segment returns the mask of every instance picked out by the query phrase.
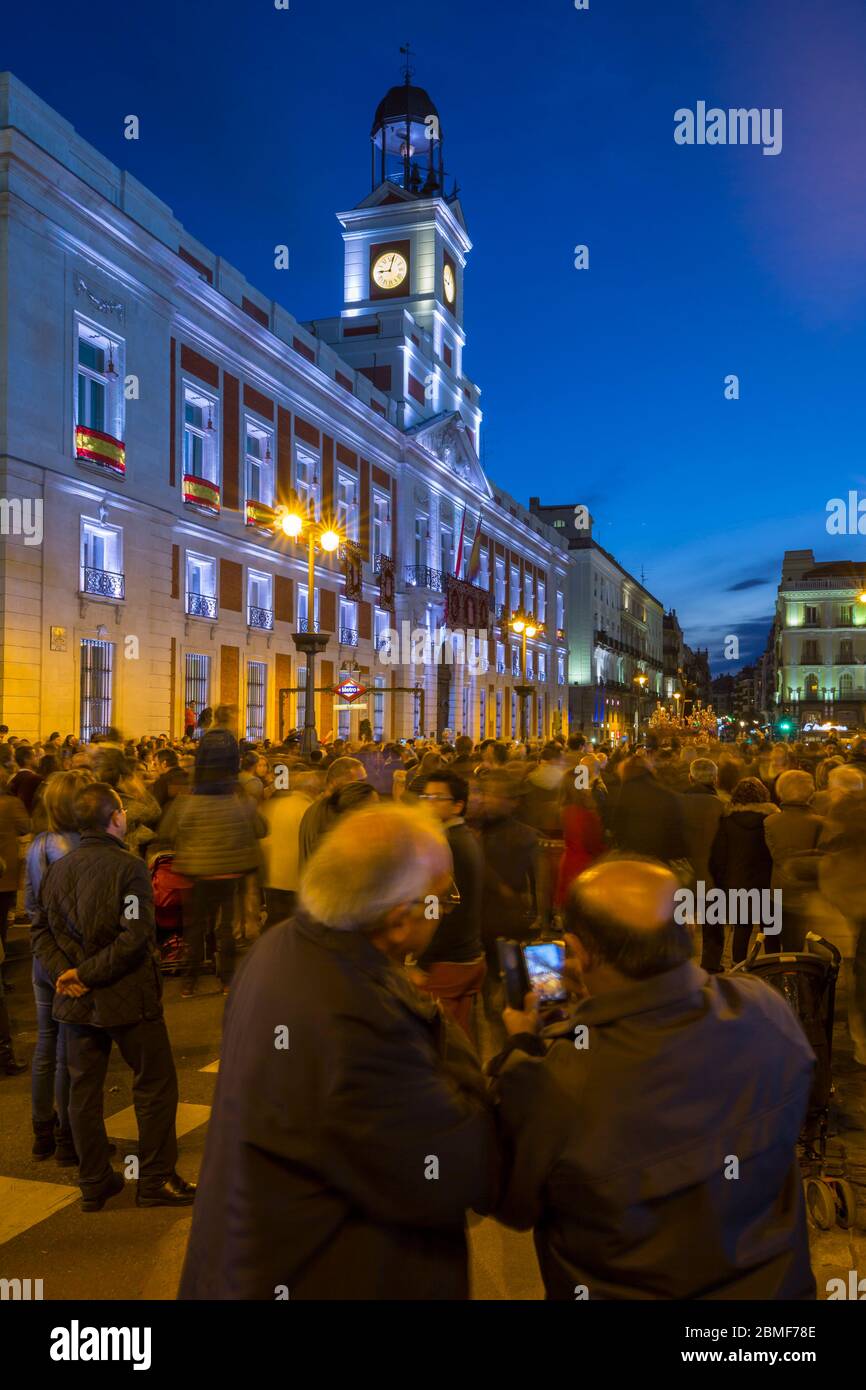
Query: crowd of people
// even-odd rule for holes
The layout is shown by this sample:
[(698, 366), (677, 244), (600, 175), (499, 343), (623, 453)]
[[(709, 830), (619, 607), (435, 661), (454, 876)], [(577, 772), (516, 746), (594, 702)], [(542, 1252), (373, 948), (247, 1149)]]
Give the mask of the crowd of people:
[[(707, 737), (615, 749), (576, 733), (537, 743), (449, 736), (377, 743), (368, 725), (356, 742), (331, 738), (305, 758), (294, 738), (279, 746), (237, 738), (237, 711), (226, 706), (186, 719), (183, 738), (125, 739), (114, 729), (86, 745), (57, 733), (33, 745), (0, 728), (0, 937), (20, 899), (30, 927), (38, 1034), (32, 1065), (33, 1157), (78, 1167), (84, 1210), (98, 1211), (121, 1187), (102, 1120), (103, 1090), (112, 1042), (131, 1069), (139, 1136), (138, 1204), (195, 1206), (182, 1298), (358, 1297), (466, 1297), (466, 1211), (533, 1229), (548, 1297), (813, 1297), (796, 1147), (815, 1059), (788, 1004), (759, 980), (725, 968), (745, 960), (757, 923), (681, 925), (673, 908), (681, 886), (782, 890), (782, 930), (765, 947), (800, 951), (810, 930), (835, 941), (844, 960), (855, 1062), (866, 1062), (866, 740), (849, 745), (720, 744)], [(180, 974), (180, 998), (193, 999), (211, 969), (227, 1002), (222, 1062), (198, 1193), (177, 1171), (177, 1078), (161, 1002), (166, 969)], [(534, 996), (508, 1008), (499, 976), (497, 939), (526, 942), (556, 935), (566, 940), (569, 1010), (551, 1024)], [(5, 995), (0, 983), (0, 1073), (18, 1074)], [(738, 1155), (741, 1182), (726, 1182), (722, 1155)], [(696, 1253), (685, 1259), (680, 1242), (691, 1229)]]

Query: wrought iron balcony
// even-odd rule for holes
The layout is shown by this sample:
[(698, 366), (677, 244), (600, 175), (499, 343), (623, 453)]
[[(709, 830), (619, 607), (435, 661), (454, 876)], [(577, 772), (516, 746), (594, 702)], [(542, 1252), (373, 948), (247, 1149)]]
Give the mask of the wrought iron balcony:
[(273, 611), (268, 609), (252, 605), (248, 605), (248, 627), (266, 630), (273, 630), (274, 616)]
[(445, 589), (445, 577), (442, 572), (425, 566), (407, 566), (405, 573), (405, 581), (407, 585), (426, 589), (432, 592), (443, 593)]
[(299, 620), (295, 626), (298, 633), (320, 632), (320, 627), (319, 622), (315, 620), (312, 624), (307, 619)]
[(393, 558), (381, 552), (374, 555), (373, 568), (375, 574), (380, 574), (383, 564), (389, 566), (393, 565)]
[(359, 638), (357, 631), (346, 627), (339, 628), (339, 644), (343, 646), (357, 647)]
[(188, 616), (193, 616), (212, 620), (216, 620), (218, 615), (217, 597), (188, 592), (186, 598), (186, 611)]
[(107, 571), (93, 568), (85, 567), (83, 573), (82, 593), (120, 600), (125, 599), (125, 578), (123, 573)]

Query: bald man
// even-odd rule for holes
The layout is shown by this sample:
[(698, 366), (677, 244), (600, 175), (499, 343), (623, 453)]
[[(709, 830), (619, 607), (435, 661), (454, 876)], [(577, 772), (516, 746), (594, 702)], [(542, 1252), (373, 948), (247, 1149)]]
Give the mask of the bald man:
[(534, 1228), (541, 1273), (550, 1299), (807, 1299), (815, 1297), (796, 1144), (808, 1101), (814, 1058), (798, 1020), (783, 998), (754, 976), (710, 976), (693, 962), (690, 929), (674, 922), (676, 878), (658, 862), (623, 858), (609, 859), (590, 868), (575, 883), (566, 909), (569, 981), (580, 1000), (568, 1022), (539, 1034), (537, 1010), (504, 1012), (510, 1044), (490, 1065), (502, 1123), (514, 1150), (514, 1165), (498, 1219), (518, 1229)]

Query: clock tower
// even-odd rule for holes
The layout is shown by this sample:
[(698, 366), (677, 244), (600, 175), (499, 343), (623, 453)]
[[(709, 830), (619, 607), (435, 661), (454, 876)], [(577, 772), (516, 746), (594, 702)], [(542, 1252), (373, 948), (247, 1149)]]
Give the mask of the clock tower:
[(427, 91), (415, 85), (407, 59), (404, 81), (389, 90), (377, 107), (370, 134), (371, 190), (354, 209), (338, 214), (344, 238), (344, 306), (339, 320), (316, 325), (348, 363), (369, 377), (375, 385), (401, 403), (403, 427), (408, 430), (444, 413), (459, 416), (477, 452), (480, 417), (477, 388), (464, 375), (464, 272), (470, 245), (456, 184), (447, 192), (443, 132), (439, 111)]

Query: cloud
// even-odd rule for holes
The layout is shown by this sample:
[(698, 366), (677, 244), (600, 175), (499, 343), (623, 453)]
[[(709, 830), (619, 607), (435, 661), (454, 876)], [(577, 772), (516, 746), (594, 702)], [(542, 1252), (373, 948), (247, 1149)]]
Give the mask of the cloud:
[(728, 586), (727, 592), (736, 592), (751, 589), (749, 588), (759, 587), (772, 581), (768, 578), (750, 578)]

